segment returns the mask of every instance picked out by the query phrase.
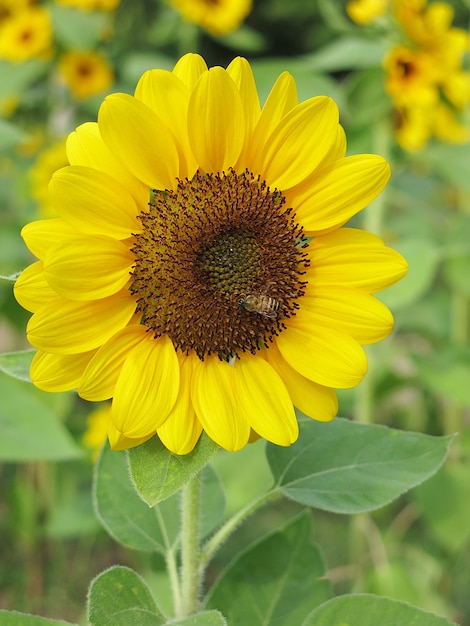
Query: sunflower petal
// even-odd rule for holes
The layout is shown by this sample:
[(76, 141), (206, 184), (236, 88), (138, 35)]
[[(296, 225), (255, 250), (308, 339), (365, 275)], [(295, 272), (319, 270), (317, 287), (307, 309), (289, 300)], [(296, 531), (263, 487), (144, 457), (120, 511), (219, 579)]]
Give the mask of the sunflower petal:
[(43, 259), (48, 249), (58, 241), (65, 239), (72, 236), (77, 235), (77, 230), (62, 218), (49, 219), (34, 221), (29, 223), (23, 227), (21, 234), (29, 250), (38, 258)]
[(142, 227), (137, 218), (138, 211), (134, 199), (123, 185), (103, 172), (82, 166), (68, 166), (56, 172), (53, 176), (49, 185), (50, 197), (51, 202), (57, 212), (72, 226), (82, 233), (94, 235), (104, 235), (118, 239), (128, 238), (133, 233), (141, 231)]
[(111, 420), (110, 420), (108, 424), (108, 437), (110, 444), (111, 449), (117, 451), (121, 450), (125, 450), (133, 448), (147, 441), (155, 435), (155, 431), (143, 437), (137, 438), (130, 438), (125, 436), (119, 431), (115, 427)]
[(152, 189), (174, 189), (179, 172), (178, 153), (170, 131), (157, 115), (147, 106), (135, 98), (126, 94), (113, 94), (105, 99), (99, 110), (98, 121), (100, 132), (107, 146), (134, 176), (146, 184)]
[(90, 302), (76, 302), (58, 298), (37, 310), (30, 319), (27, 328), (27, 336), (30, 343), (39, 350), (56, 354), (75, 354), (89, 351), (97, 348), (104, 343), (118, 331), (125, 327), (134, 313), (136, 305), (135, 301), (127, 291), (110, 297)]
[(148, 335), (144, 340), (140, 342), (131, 349), (126, 358), (116, 384), (112, 406), (112, 420), (114, 427), (126, 437), (131, 438), (139, 438), (148, 436), (164, 423), (175, 404), (179, 388), (180, 380), (178, 359), (171, 340), (166, 336), (155, 339)]
[(288, 391), (294, 406), (298, 408), (304, 414), (316, 420), (325, 422), (330, 421), (336, 416), (338, 409), (338, 402), (335, 391), (331, 388), (320, 385), (306, 378), (287, 363), (274, 343), (268, 349), (264, 350), (261, 354), (272, 366), (281, 378)]
[(83, 372), (95, 353), (95, 350), (85, 353), (70, 355), (64, 355), (52, 354), (41, 352), (36, 353), (31, 363), (30, 376), (33, 383), (40, 389), (50, 392), (61, 392), (77, 389)]
[(187, 356), (183, 356), (179, 358), (180, 366), (180, 386), (178, 396), (174, 406), (165, 422), (157, 430), (157, 434), (167, 449), (178, 455), (182, 455), (190, 453), (196, 444), (202, 432), (202, 427), (196, 416), (194, 408), (191, 401), (191, 387), (192, 373), (194, 366), (193, 360), (198, 358), (193, 354)]
[(234, 387), (235, 374), (231, 366), (215, 357), (208, 357), (202, 361), (196, 362), (193, 373), (191, 393), (192, 402), (198, 419), (210, 438), (228, 451), (234, 451), (239, 450), (245, 446), (250, 435), (250, 424), (239, 408)]
[(90, 401), (100, 401), (112, 398), (117, 381), (123, 365), (130, 351), (139, 343), (149, 336), (143, 326), (137, 324), (126, 327), (119, 331), (98, 350), (84, 371), (78, 391), (79, 395), (83, 398)]
[(222, 172), (235, 164), (242, 148), (245, 137), (245, 122), (240, 94), (234, 82), (227, 72), (219, 67), (214, 67), (200, 77), (191, 95), (188, 114), (189, 136), (192, 150), (202, 169), (207, 172)]
[(192, 90), (200, 77), (203, 73), (208, 71), (207, 65), (204, 59), (199, 54), (189, 53), (179, 59), (174, 67), (173, 72), (180, 80)]
[(303, 376), (323, 386), (335, 388), (348, 388), (357, 385), (367, 372), (367, 360), (364, 352), (359, 343), (350, 336), (329, 327), (313, 327), (307, 326), (300, 328), (290, 326), (276, 338), (276, 343), (284, 359), (298, 372)]
[(245, 355), (234, 365), (236, 398), (241, 410), (252, 427), (260, 436), (275, 444), (283, 446), (291, 445), (298, 438), (298, 426), (292, 401), (282, 380), (270, 364), (257, 356)]
[(118, 240), (107, 237), (99, 237), (83, 236), (63, 241), (49, 250), (44, 259), (44, 273), (47, 281), (54, 291), (63, 297), (74, 300), (90, 300), (103, 298), (114, 294), (121, 290), (130, 280), (130, 271), (135, 259), (128, 247)]
[(27, 310), (33, 312), (51, 300), (56, 295), (49, 285), (44, 274), (42, 261), (38, 261), (29, 266), (21, 273), (14, 286), (14, 295), (19, 304)]

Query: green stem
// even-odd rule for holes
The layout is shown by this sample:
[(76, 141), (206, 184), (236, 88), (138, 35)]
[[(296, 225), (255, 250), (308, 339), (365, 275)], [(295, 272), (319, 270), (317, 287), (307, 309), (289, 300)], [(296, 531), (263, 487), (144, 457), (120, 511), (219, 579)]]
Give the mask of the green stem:
[[(365, 209), (364, 216), (364, 229), (379, 236), (382, 236), (383, 226), (383, 221), (385, 212), (387, 195), (387, 188)], [(373, 151), (389, 161), (391, 138), (391, 130), (389, 120), (384, 120), (374, 126), (373, 145)]]
[(174, 614), (179, 616), (182, 612), (182, 603), (181, 590), (176, 559), (174, 550), (171, 545), (166, 529), (166, 526), (161, 514), (159, 507), (158, 506), (153, 510), (155, 510), (165, 546), (165, 560), (171, 588), (173, 601)]
[(200, 473), (184, 486), (182, 493), (182, 533), (181, 554), (182, 558), (181, 569), (182, 593), (182, 604), (180, 617), (187, 617), (197, 612), (198, 608), (201, 573), (200, 562), (200, 508), (201, 486), (201, 478)]
[(281, 497), (281, 493), (278, 489), (273, 489), (262, 495), (251, 502), (244, 508), (239, 511), (225, 523), (211, 539), (206, 543), (201, 552), (200, 559), (201, 573), (219, 548), (241, 523), (256, 511), (260, 507), (268, 502)]

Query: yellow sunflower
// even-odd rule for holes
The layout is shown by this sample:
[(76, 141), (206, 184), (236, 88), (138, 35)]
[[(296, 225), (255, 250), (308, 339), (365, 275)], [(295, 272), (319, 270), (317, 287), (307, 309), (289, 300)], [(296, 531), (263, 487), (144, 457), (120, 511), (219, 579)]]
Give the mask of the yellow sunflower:
[(96, 10), (111, 11), (115, 9), (119, 6), (121, 0), (55, 0), (56, 4), (63, 6), (76, 8), (84, 10)]
[(221, 35), (229, 33), (238, 28), (250, 12), (252, 7), (252, 0), (168, 0), (174, 9), (178, 11), (184, 19), (197, 24), (210, 33), (214, 35)]
[(33, 58), (46, 56), (50, 53), (52, 45), (52, 23), (50, 15), (46, 8), (40, 7), (31, 7), (13, 13), (2, 21), (0, 25), (0, 58), (15, 62), (22, 62)]
[(338, 411), (335, 390), (359, 384), (368, 369), (363, 346), (389, 335), (394, 321), (388, 309), (371, 295), (403, 277), (407, 267), (405, 260), (373, 234), (342, 226), (382, 191), (390, 175), (388, 163), (378, 155), (345, 156), (345, 139), (335, 103), (329, 97), (315, 97), (298, 104), (295, 82), (289, 73), (281, 74), (261, 108), (251, 68), (245, 59), (237, 58), (226, 68), (208, 68), (201, 57), (190, 53), (179, 60), (172, 72), (151, 69), (142, 76), (133, 95), (109, 95), (100, 108), (97, 123), (85, 123), (68, 137), (67, 149), (70, 165), (58, 171), (50, 183), (50, 196), (60, 218), (29, 223), (21, 232), (28, 247), (39, 260), (23, 271), (14, 288), (18, 301), (33, 314), (26, 329), (30, 343), (39, 350), (31, 366), (31, 380), (47, 392), (77, 389), (81, 397), (94, 402), (113, 398), (108, 434), (113, 449), (135, 446), (157, 433), (168, 449), (180, 455), (191, 451), (203, 430), (226, 450), (239, 450), (256, 435), (284, 447), (296, 441), (298, 429), (294, 406), (316, 420), (330, 421)]
[(352, 0), (346, 4), (346, 11), (351, 20), (358, 24), (368, 24), (385, 14), (388, 8), (388, 0)]
[(36, 159), (34, 164), (30, 170), (29, 175), (31, 186), (31, 194), (38, 204), (41, 217), (56, 217), (53, 206), (51, 208), (48, 190), (48, 185), (51, 178), (55, 171), (68, 164), (65, 142), (65, 137), (55, 141), (46, 148), (42, 150)]
[(114, 80), (113, 69), (105, 57), (93, 51), (77, 51), (68, 52), (63, 54), (59, 62), (58, 69), (60, 75), (68, 86), (73, 96), (78, 100), (83, 100), (92, 96), (100, 93), (110, 88)]

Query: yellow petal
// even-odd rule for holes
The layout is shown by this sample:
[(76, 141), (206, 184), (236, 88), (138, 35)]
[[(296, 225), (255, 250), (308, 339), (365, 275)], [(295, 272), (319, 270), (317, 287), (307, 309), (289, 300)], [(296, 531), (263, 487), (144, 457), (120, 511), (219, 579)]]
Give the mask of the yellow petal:
[(241, 409), (250, 425), (260, 436), (277, 445), (289, 446), (298, 438), (298, 426), (292, 401), (282, 380), (270, 364), (257, 355), (243, 355), (241, 359), (235, 363), (234, 369), (235, 377), (235, 389), (236, 397)]
[(283, 190), (290, 188), (304, 179), (319, 166), (336, 144), (338, 121), (339, 116), (337, 106), (331, 98), (321, 96), (310, 99), (298, 105), (284, 116), (268, 138), (264, 147), (258, 153), (252, 163), (253, 171), (260, 172), (270, 186)]
[(166, 336), (156, 339), (148, 336), (130, 350), (124, 363), (116, 383), (112, 408), (112, 420), (114, 427), (126, 437), (133, 438), (146, 437), (156, 430), (167, 418), (175, 403), (178, 393), (180, 380), (178, 359), (171, 340)]
[(157, 430), (157, 434), (167, 449), (176, 454), (181, 455), (187, 454), (191, 452), (196, 444), (202, 432), (202, 427), (196, 416), (191, 400), (191, 384), (194, 361), (197, 358), (194, 353), (188, 356), (184, 355), (179, 357), (180, 369), (180, 386), (178, 396), (174, 406), (165, 422)]
[(406, 274), (408, 266), (406, 260), (397, 252), (385, 246), (384, 242), (378, 237), (370, 233), (356, 229), (343, 228), (330, 233), (313, 239), (309, 246), (310, 266), (306, 272), (307, 281), (318, 286), (341, 285), (348, 287), (354, 287), (372, 293), (376, 292), (396, 282)]
[(91, 302), (76, 302), (57, 298), (52, 302), (45, 305), (36, 311), (31, 318), (27, 326), (27, 334), (29, 342), (39, 350), (56, 354), (75, 354), (95, 349), (104, 343), (117, 332), (126, 326), (135, 311), (136, 305), (135, 299), (130, 296), (129, 292), (124, 292), (110, 297)]
[(30, 265), (21, 273), (14, 286), (14, 295), (19, 304), (27, 310), (33, 312), (43, 305), (50, 301), (56, 295), (49, 285), (44, 274), (42, 261), (38, 261)]
[(178, 153), (180, 166), (179, 173), (180, 178), (192, 178), (197, 168), (197, 162), (191, 150), (189, 142), (187, 116), (188, 116), (189, 88), (174, 74), (165, 70), (155, 69), (144, 73), (137, 85), (134, 96), (154, 111), (171, 131)]
[(334, 165), (315, 172), (300, 184), (286, 193), (287, 205), (295, 207), (296, 217), (303, 227), (306, 234), (314, 236), (333, 227), (341, 226), (354, 215), (370, 203), (384, 188), (390, 177), (390, 168), (388, 163), (381, 157), (374, 155), (355, 155), (336, 161)]
[(77, 235), (77, 230), (62, 218), (57, 218), (34, 221), (29, 223), (23, 227), (21, 234), (29, 250), (38, 258), (43, 259), (50, 246), (64, 239)]
[(61, 169), (54, 174), (49, 185), (50, 199), (55, 209), (65, 220), (80, 232), (95, 235), (104, 235), (119, 239), (129, 238), (132, 233), (140, 232), (142, 228), (137, 218), (139, 211), (132, 196), (121, 183), (102, 172), (83, 166), (70, 166)]
[(227, 72), (219, 67), (215, 67), (200, 76), (190, 99), (188, 115), (189, 135), (192, 150), (202, 169), (208, 172), (221, 172), (235, 165), (243, 145), (245, 134), (245, 124), (243, 110), (240, 95), (234, 82)]
[(314, 285), (309, 285), (305, 296), (299, 300), (300, 308), (295, 317), (288, 321), (290, 326), (300, 328), (307, 328), (315, 326), (331, 327), (351, 336), (363, 345), (378, 341), (389, 335), (393, 328), (393, 316), (387, 307), (381, 302), (372, 296), (359, 290), (350, 288), (318, 287)]
[(113, 94), (105, 99), (99, 110), (98, 121), (100, 132), (107, 146), (133, 175), (151, 188), (164, 189), (174, 189), (179, 172), (178, 153), (170, 131), (155, 113), (147, 106), (135, 98), (126, 94)]
[(155, 432), (150, 433), (144, 437), (136, 438), (132, 438), (126, 437), (119, 431), (115, 427), (111, 420), (110, 420), (108, 424), (108, 438), (110, 443), (110, 447), (115, 451), (124, 450), (130, 449), (142, 444), (154, 436)]
[(325, 422), (330, 421), (336, 416), (338, 409), (338, 403), (335, 391), (331, 388), (320, 385), (306, 378), (288, 364), (279, 351), (276, 345), (272, 343), (267, 350), (263, 350), (260, 354), (267, 360), (280, 376), (289, 393), (294, 406), (298, 408), (304, 414), (316, 420)]
[(105, 173), (122, 183), (134, 198), (138, 207), (145, 207), (149, 198), (149, 188), (131, 174), (122, 163), (109, 149), (104, 142), (99, 131), (98, 122), (86, 122), (78, 127), (68, 136), (66, 146), (68, 159), (71, 165), (80, 165), (92, 168)]
[(145, 327), (138, 324), (128, 326), (119, 331), (101, 347), (90, 361), (83, 374), (78, 392), (81, 397), (90, 401), (101, 401), (111, 398), (114, 394), (115, 387), (124, 362), (132, 349), (139, 343), (148, 337)]
[(114, 294), (121, 290), (130, 281), (130, 271), (135, 259), (127, 246), (118, 240), (102, 236), (83, 236), (63, 241), (49, 250), (44, 259), (44, 273), (47, 281), (54, 291), (63, 297), (74, 300), (90, 300), (103, 298)]
[(253, 73), (250, 65), (246, 59), (241, 57), (236, 57), (228, 66), (226, 71), (231, 77), (235, 83), (239, 91), (243, 108), (247, 131), (247, 141), (259, 119), (261, 109), (260, 108), (259, 98)]
[(250, 171), (254, 171), (253, 164), (258, 158), (259, 151), (263, 149), (268, 139), (282, 118), (297, 105), (298, 101), (297, 91), (295, 82), (292, 76), (287, 72), (283, 72), (276, 81), (263, 107), (251, 139), (247, 148), (247, 161), (246, 165)]
[(39, 352), (33, 358), (30, 371), (30, 377), (35, 386), (45, 391), (52, 392), (61, 392), (76, 389), (79, 385), (81, 377), (88, 363), (92, 358), (95, 353), (95, 350), (84, 353), (71, 355), (62, 355)]
[(367, 372), (367, 360), (364, 352), (359, 343), (351, 337), (337, 330), (327, 327), (321, 327), (299, 328), (290, 326), (276, 338), (276, 343), (284, 359), (297, 371), (305, 377), (323, 386), (335, 388), (348, 388), (357, 385)]
[(203, 73), (208, 71), (207, 65), (204, 59), (200, 55), (192, 53), (188, 53), (178, 60), (172, 72), (191, 90), (193, 89), (199, 78)]
[(250, 426), (248, 421), (241, 411), (235, 393), (234, 383), (235, 377), (234, 370), (230, 365), (214, 356), (210, 356), (201, 361), (195, 362), (192, 381), (191, 398), (197, 417), (210, 438), (228, 451), (234, 451), (239, 450), (245, 446), (250, 435)]

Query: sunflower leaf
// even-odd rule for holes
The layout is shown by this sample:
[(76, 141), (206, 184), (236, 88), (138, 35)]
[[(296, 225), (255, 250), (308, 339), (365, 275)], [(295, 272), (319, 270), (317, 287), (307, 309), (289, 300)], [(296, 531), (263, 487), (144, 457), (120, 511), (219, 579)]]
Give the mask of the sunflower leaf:
[(143, 444), (129, 451), (129, 462), (132, 479), (140, 496), (149, 506), (153, 506), (176, 493), (207, 464), (219, 448), (212, 440), (203, 433), (198, 443), (192, 452), (183, 456), (176, 455), (166, 449), (157, 436)]
[(354, 594), (335, 598), (323, 604), (314, 610), (302, 624), (302, 626), (335, 626), (343, 624), (359, 624), (363, 626), (395, 626), (399, 624), (413, 624), (413, 626), (456, 626), (456, 624), (444, 618), (412, 606), (404, 602), (367, 594)]
[(159, 626), (166, 623), (166, 619), (158, 610), (154, 599), (145, 581), (135, 572), (128, 567), (120, 566), (114, 566), (97, 576), (91, 584), (88, 595), (88, 618), (92, 626), (137, 626)]
[(205, 611), (192, 616), (183, 620), (171, 621), (172, 626), (226, 626), (227, 622), (223, 616), (220, 612), (215, 610)]
[(30, 379), (29, 372), (32, 359), (36, 352), (36, 350), (25, 350), (27, 351), (22, 351), (0, 354), (0, 371), (1, 371), (10, 376), (26, 382), (31, 382)]
[(311, 541), (311, 514), (305, 511), (281, 529), (267, 535), (237, 556), (211, 589), (206, 608), (217, 608), (223, 612), (229, 624), (300, 624), (314, 608), (331, 597), (329, 582), (323, 578), (324, 568), (320, 554)]
[(0, 610), (0, 624), (11, 626), (78, 626), (75, 624), (67, 621), (51, 619), (19, 612), (13, 611)]
[(453, 436), (439, 437), (390, 429), (384, 426), (356, 423), (346, 419), (336, 418), (332, 423), (321, 423), (310, 420), (301, 422), (298, 442), (287, 449), (267, 444), (267, 458), (279, 488), (286, 497), (308, 506), (337, 513), (350, 514), (373, 510), (385, 505), (409, 489), (421, 483), (435, 473), (444, 461)]

